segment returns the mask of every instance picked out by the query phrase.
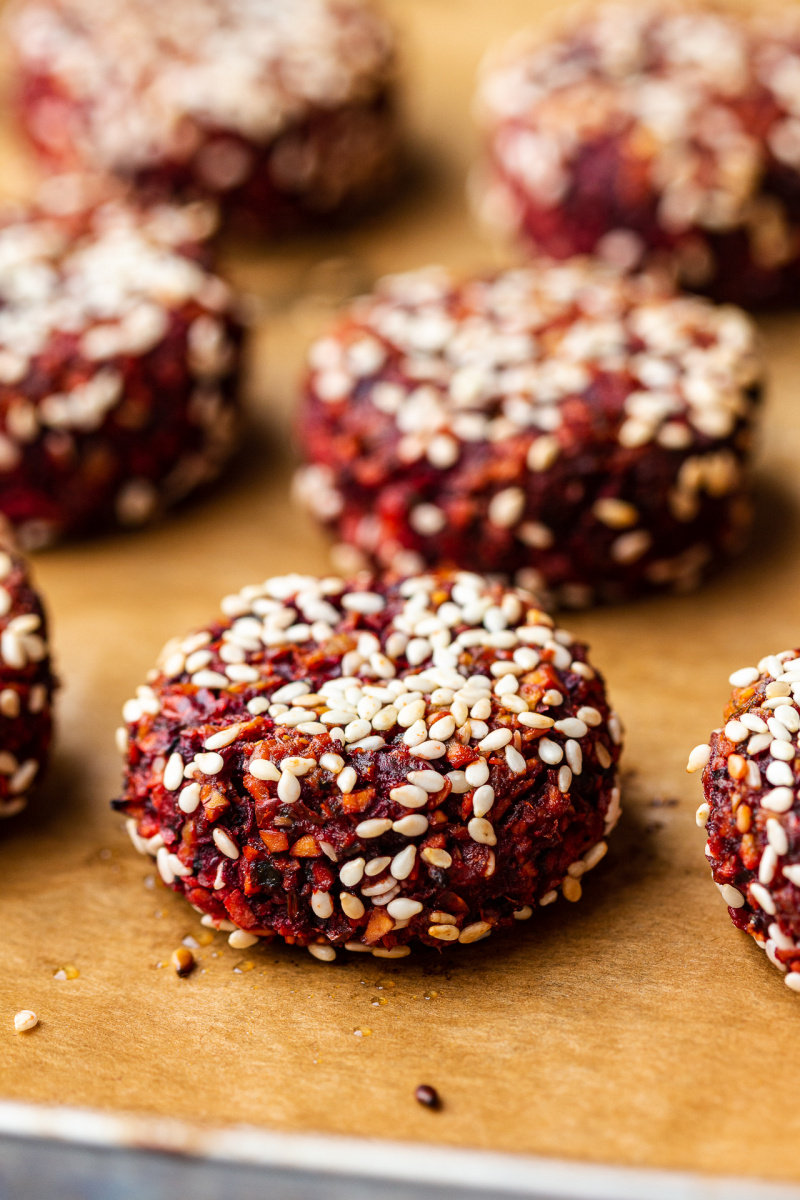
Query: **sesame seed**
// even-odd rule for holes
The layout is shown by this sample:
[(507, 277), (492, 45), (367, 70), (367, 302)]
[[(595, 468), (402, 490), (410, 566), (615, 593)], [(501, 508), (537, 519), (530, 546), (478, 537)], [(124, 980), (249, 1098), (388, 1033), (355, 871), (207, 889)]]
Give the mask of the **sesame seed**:
[(392, 828), (392, 820), (376, 818), (363, 821), (356, 826), (355, 833), (360, 838), (370, 839), (381, 836)]
[(776, 911), (776, 907), (773, 899), (768, 890), (762, 884), (754, 882), (750, 884), (750, 895), (757, 905), (770, 915), (774, 915)]
[(527, 769), (527, 763), (522, 754), (511, 745), (505, 746), (505, 756), (509, 769), (514, 773), (519, 775), (525, 773)]
[(211, 776), (218, 774), (222, 769), (224, 765), (224, 760), (220, 754), (215, 752), (209, 753), (202, 753), (195, 755), (194, 761), (198, 768), (203, 774)]
[(38, 1017), (32, 1010), (21, 1010), (14, 1015), (14, 1028), (17, 1033), (27, 1032), (37, 1026), (38, 1022)]
[(555, 723), (553, 718), (541, 714), (529, 712), (523, 712), (518, 715), (518, 720), (520, 724), (530, 728), (539, 729), (549, 729), (553, 727)]
[(769, 845), (772, 847), (777, 855), (782, 856), (787, 854), (789, 847), (788, 836), (780, 821), (775, 818), (768, 818), (766, 822), (766, 832)]
[(336, 958), (336, 951), (333, 946), (327, 945), (312, 944), (307, 947), (309, 953), (318, 960), (324, 962), (333, 962)]
[(541, 738), (538, 743), (538, 751), (540, 759), (548, 765), (556, 765), (562, 761), (564, 753), (560, 745), (547, 738)]
[(563, 881), (561, 887), (562, 893), (567, 900), (571, 902), (577, 902), (582, 897), (582, 888), (579, 880), (571, 876), (567, 876)]
[(716, 884), (725, 902), (729, 907), (738, 908), (742, 907), (745, 903), (745, 899), (741, 892), (731, 885), (727, 884), (720, 885)]
[(366, 592), (351, 592), (343, 595), (341, 599), (342, 606), (348, 611), (366, 615), (374, 615), (382, 612), (385, 606), (385, 599), (376, 593)]
[(163, 784), (166, 790), (171, 791), (175, 791), (181, 786), (184, 776), (184, 763), (181, 755), (177, 753), (173, 753), (168, 760), (163, 775)]
[(435, 760), (444, 757), (447, 752), (447, 747), (443, 742), (435, 740), (427, 740), (414, 747), (414, 754), (426, 760)]
[(183, 813), (190, 815), (195, 812), (200, 803), (200, 787), (198, 783), (194, 782), (189, 784), (182, 790), (178, 800), (178, 806)]
[(747, 667), (736, 671), (729, 676), (729, 682), (732, 687), (737, 688), (744, 688), (756, 682), (759, 678), (759, 671), (755, 668), (751, 667)]
[(238, 859), (240, 855), (240, 851), (237, 845), (225, 831), (219, 828), (215, 828), (213, 832), (213, 839), (218, 849), (228, 858), (234, 860)]
[(494, 804), (495, 796), (494, 790), (490, 785), (486, 784), (477, 788), (474, 793), (472, 805), (474, 816), (478, 818), (484, 817), (490, 810)]
[(441, 925), (435, 924), (428, 927), (427, 934), (431, 937), (437, 940), (448, 942), (453, 942), (459, 940), (459, 929), (454, 925)]
[(444, 781), (441, 775), (434, 771), (430, 770), (421, 770), (419, 771), (411, 771), (408, 775), (408, 780), (411, 785), (421, 788), (428, 794), (435, 794), (442, 790)]
[(286, 804), (293, 804), (300, 798), (301, 792), (301, 784), (295, 775), (287, 771), (282, 771), (277, 787), (277, 794), (279, 799)]
[(365, 867), (365, 860), (362, 856), (344, 863), (339, 872), (339, 877), (342, 883), (346, 887), (353, 887), (358, 885), (364, 875)]
[(217, 750), (226, 747), (236, 740), (240, 733), (242, 728), (241, 724), (236, 724), (224, 730), (222, 730), (206, 739), (204, 746), (207, 751)]
[(711, 751), (709, 744), (702, 744), (695, 747), (690, 754), (686, 769), (688, 773), (693, 773), (704, 768), (709, 760)]
[(269, 760), (263, 759), (252, 759), (247, 769), (254, 778), (264, 781), (271, 781), (276, 782), (281, 778), (281, 773), (277, 766)]
[(473, 841), (482, 844), (493, 846), (497, 844), (497, 841), (493, 827), (485, 818), (473, 817), (468, 824), (468, 831)]
[(235, 929), (229, 934), (228, 943), (232, 948), (242, 950), (247, 949), (255, 945), (259, 942), (260, 938), (254, 934), (242, 929)]
[(582, 720), (575, 718), (568, 718), (557, 721), (554, 726), (555, 730), (571, 738), (582, 738), (588, 731), (588, 727)]
[(336, 784), (342, 794), (350, 794), (356, 786), (358, 779), (356, 771), (352, 766), (347, 766), (336, 776)]
[(341, 773), (345, 766), (345, 761), (340, 755), (328, 752), (321, 756), (319, 762), (320, 767), (326, 770), (337, 775)]
[(792, 807), (794, 800), (794, 795), (792, 789), (786, 786), (780, 786), (775, 788), (761, 797), (761, 806), (770, 811), (781, 813), (789, 811)]
[(509, 729), (501, 728), (491, 732), (479, 742), (478, 748), (482, 753), (486, 753), (503, 748), (512, 740), (512, 734)]

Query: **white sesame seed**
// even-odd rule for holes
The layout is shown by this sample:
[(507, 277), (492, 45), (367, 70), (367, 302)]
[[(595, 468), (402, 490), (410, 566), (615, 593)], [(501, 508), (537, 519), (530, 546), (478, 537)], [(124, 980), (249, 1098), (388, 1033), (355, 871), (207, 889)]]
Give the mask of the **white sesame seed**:
[(381, 836), (392, 828), (392, 820), (376, 818), (363, 821), (356, 826), (355, 833), (360, 838), (370, 839)]
[(749, 888), (751, 897), (762, 909), (770, 915), (776, 914), (776, 907), (773, 899), (769, 891), (762, 884), (753, 882)]
[(452, 715), (446, 715), (435, 722), (430, 726), (429, 731), (432, 738), (441, 741), (445, 741), (452, 736), (456, 728), (456, 723)]
[(324, 920), (330, 918), (333, 913), (333, 903), (330, 894), (326, 891), (314, 890), (311, 896), (311, 907), (315, 915), (319, 918)]
[(429, 793), (423, 787), (407, 784), (395, 788), (390, 791), (390, 798), (404, 807), (409, 808), (419, 808), (423, 806), (427, 803)]
[(490, 776), (490, 771), (485, 759), (482, 758), (468, 765), (464, 773), (467, 781), (471, 787), (479, 787), (487, 782)]
[(575, 718), (566, 718), (555, 722), (554, 729), (571, 738), (582, 738), (588, 731), (588, 727), (582, 720)]
[(430, 770), (409, 771), (408, 778), (408, 782), (412, 785), (422, 789), (429, 794), (435, 794), (441, 791), (444, 784), (444, 780), (440, 773)]
[(491, 925), (484, 921), (480, 921), (471, 924), (463, 928), (459, 936), (459, 942), (462, 944), (470, 944), (483, 939), (490, 935), (492, 929)]
[(482, 739), (478, 745), (478, 749), (485, 754), (502, 748), (508, 744), (512, 739), (512, 734), (510, 730), (506, 728), (500, 728), (491, 732)]
[(218, 849), (227, 857), (234, 860), (238, 859), (240, 855), (240, 851), (237, 845), (225, 831), (219, 828), (215, 828), (213, 832), (213, 839)]
[(800, 729), (800, 714), (797, 709), (789, 705), (784, 704), (774, 708), (774, 717), (791, 732), (798, 732)]
[(457, 941), (459, 937), (459, 929), (454, 925), (440, 925), (437, 924), (429, 926), (427, 931), (428, 935), (438, 940), (449, 942)]
[(411, 873), (414, 867), (416, 859), (416, 845), (410, 844), (397, 854), (391, 862), (390, 871), (392, 875), (395, 879), (402, 880), (406, 879)]
[(775, 818), (768, 818), (766, 822), (766, 832), (769, 845), (772, 847), (777, 855), (782, 856), (787, 854), (789, 847), (788, 836), (780, 821)]
[(366, 615), (374, 615), (382, 612), (385, 607), (385, 599), (376, 593), (368, 592), (352, 592), (342, 595), (341, 600), (342, 606), (348, 611)]
[(293, 804), (300, 798), (301, 792), (301, 784), (295, 775), (287, 771), (282, 771), (277, 787), (277, 794), (279, 799), (286, 804)]
[(343, 769), (345, 765), (345, 760), (338, 754), (327, 752), (320, 757), (319, 764), (323, 769), (338, 775)]
[(484, 784), (475, 790), (472, 803), (474, 816), (480, 818), (486, 816), (494, 804), (495, 796), (494, 790), (489, 784)]
[(541, 738), (538, 743), (538, 750), (540, 759), (544, 762), (550, 765), (555, 765), (561, 762), (563, 758), (563, 751), (561, 746), (557, 743), (547, 738)]
[(511, 745), (505, 746), (505, 758), (510, 770), (514, 773), (520, 775), (525, 773), (527, 769), (527, 764), (525, 759), (522, 754)]
[(729, 682), (732, 687), (737, 688), (744, 688), (756, 682), (759, 678), (759, 671), (753, 667), (746, 667), (736, 671), (729, 676)]
[(764, 850), (759, 867), (758, 877), (759, 881), (762, 885), (769, 885), (772, 881), (777, 870), (778, 856), (774, 848), (770, 844)]
[(417, 745), (414, 749), (414, 754), (426, 760), (435, 760), (444, 757), (447, 752), (447, 747), (443, 742), (435, 740), (427, 740)]
[(181, 755), (176, 752), (170, 755), (163, 773), (163, 784), (166, 790), (171, 791), (177, 790), (183, 782), (184, 763)]
[(761, 806), (767, 810), (782, 813), (789, 811), (792, 807), (794, 800), (794, 795), (791, 788), (786, 786), (780, 786), (761, 796)]
[(393, 831), (407, 837), (414, 837), (423, 835), (427, 831), (429, 824), (428, 819), (424, 816), (420, 814), (413, 814), (404, 817), (397, 821), (393, 822), (392, 827)]
[(359, 897), (355, 896), (348, 892), (345, 892), (340, 895), (340, 902), (342, 910), (349, 919), (353, 920), (357, 920), (364, 916), (365, 909), (364, 905)]
[(336, 951), (333, 946), (328, 945), (310, 944), (307, 948), (310, 955), (323, 962), (333, 962), (336, 958)]
[(390, 916), (397, 920), (408, 920), (419, 914), (423, 909), (423, 905), (417, 901), (402, 897), (398, 897), (390, 902), (387, 906), (387, 911)]
[(574, 740), (568, 740), (565, 745), (565, 756), (574, 776), (578, 776), (582, 773), (583, 757), (580, 744)]
[(775, 760), (768, 764), (765, 774), (767, 781), (775, 787), (791, 787), (794, 782), (794, 775), (792, 770), (788, 763), (780, 760)]
[(554, 725), (554, 718), (549, 717), (542, 714), (528, 712), (526, 713), (520, 713), (517, 718), (520, 724), (530, 728), (539, 729), (551, 729)]
[(219, 753), (213, 752), (208, 753), (202, 753), (195, 755), (194, 761), (198, 768), (203, 774), (211, 776), (218, 774), (222, 769), (224, 765), (224, 759)]
[(236, 740), (240, 733), (242, 728), (241, 724), (238, 723), (207, 738), (204, 744), (205, 749), (211, 751), (223, 748), (231, 744)]
[(363, 877), (365, 870), (365, 860), (362, 856), (345, 862), (341, 868), (339, 874), (340, 881), (346, 887), (353, 887), (358, 885)]
[(229, 683), (228, 677), (217, 672), (207, 670), (203, 670), (192, 675), (191, 682), (195, 687), (213, 690), (228, 687)]
[(272, 781), (276, 782), (281, 778), (281, 773), (277, 766), (269, 760), (263, 759), (252, 759), (249, 764), (248, 771), (253, 777), (263, 781)]
[(497, 844), (497, 841), (493, 827), (485, 818), (473, 817), (468, 824), (468, 831), (472, 839), (478, 843), (493, 846)]
[(196, 782), (188, 784), (181, 792), (178, 801), (178, 806), (183, 813), (190, 815), (195, 812), (200, 803), (200, 786)]
[(350, 794), (356, 786), (358, 779), (356, 771), (353, 767), (348, 765), (336, 776), (336, 784), (342, 794)]
[(521, 488), (511, 487), (496, 494), (489, 503), (488, 516), (490, 523), (501, 528), (510, 528), (517, 524), (524, 513), (526, 502), (525, 492)]
[(686, 769), (688, 773), (693, 773), (704, 768), (709, 760), (711, 751), (709, 744), (700, 744), (693, 749), (690, 753)]
[(382, 856), (368, 861), (365, 870), (367, 877), (372, 878), (382, 874), (391, 861), (391, 856)]
[(421, 851), (420, 857), (429, 865), (442, 869), (448, 869), (452, 864), (452, 857), (447, 851), (440, 849), (431, 847), (427, 847)]

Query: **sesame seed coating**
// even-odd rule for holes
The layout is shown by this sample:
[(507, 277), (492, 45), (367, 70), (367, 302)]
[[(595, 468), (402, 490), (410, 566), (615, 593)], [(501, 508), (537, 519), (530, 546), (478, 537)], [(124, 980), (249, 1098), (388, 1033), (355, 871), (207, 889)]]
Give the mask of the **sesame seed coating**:
[(344, 313), (332, 330), (311, 348), (299, 439), (309, 464), (296, 475), (296, 496), (340, 538), (342, 562), (407, 571), (442, 563), (505, 574), (562, 604), (577, 607), (663, 589), (683, 591), (694, 584), (711, 561), (742, 548), (749, 528), (752, 425), (759, 395), (760, 367), (753, 326), (739, 310), (680, 295), (651, 275), (632, 276), (579, 258), (460, 281), (437, 268), (387, 278)]
[(16, 548), (7, 526), (0, 527), (0, 818), (13, 816), (25, 807), (29, 793), (41, 777), (47, 762), (52, 730), (52, 703), (56, 682), (51, 666), (46, 618), (40, 596), (32, 585), (27, 564)]
[(697, 822), (707, 833), (706, 858), (735, 925), (753, 937), (794, 990), (800, 990), (800, 782), (797, 738), (800, 731), (800, 649), (765, 657), (754, 667), (741, 668), (730, 677), (735, 689), (725, 713), (726, 725), (712, 734), (709, 745), (696, 747), (689, 758), (689, 770), (697, 770), (705, 762), (702, 779), (705, 800), (697, 812)]
[(359, 0), (105, 0), (18, 0), (9, 25), (20, 68), (19, 100), (23, 126), (36, 149), (57, 169), (107, 171), (141, 188), (150, 197), (218, 199), (229, 221), (243, 231), (275, 235), (304, 224), (346, 217), (390, 192), (398, 160), (398, 125), (394, 109), (394, 38), (385, 20)]
[(533, 251), (560, 258), (591, 252), (627, 270), (649, 261), (668, 265), (687, 287), (746, 306), (794, 302), (800, 280), (800, 189), (800, 105), (796, 80), (800, 63), (800, 20), (791, 4), (757, 4), (750, 15), (717, 5), (653, 0), (631, 6), (613, 2), (578, 6), (559, 16), (552, 29), (521, 34), (484, 62), (476, 104), (486, 143), (485, 159), (473, 173), (471, 193), (479, 219), (495, 231), (523, 240)]
[(139, 210), (116, 201), (62, 212), (44, 205), (70, 201), (74, 181), (65, 180), (49, 190), (41, 208), (0, 216), (0, 510), (13, 525), (23, 547), (35, 547), (115, 522), (128, 526), (141, 524), (216, 475), (229, 454), (235, 430), (240, 328), (232, 313), (232, 299), (226, 284), (203, 267), (201, 241), (209, 232), (209, 212), (201, 206)]
[[(155, 856), (160, 877), (222, 928), (223, 921), (263, 938), (278, 937), (318, 952), (347, 945), (400, 954), (414, 940), (442, 949), (450, 942), (470, 943), (515, 925), (515, 914), (552, 901), (565, 883), (569, 899), (578, 899), (570, 869), (588, 870), (600, 860), (620, 812), (617, 774), (622, 728), (609, 709), (602, 679), (586, 660), (586, 648), (556, 626), (531, 594), (459, 572), (410, 577), (277, 577), (224, 599), (224, 617), (202, 632), (168, 643), (147, 686), (125, 705), (125, 786), (115, 807), (124, 813), (135, 848)], [(562, 788), (558, 769), (540, 749), (543, 730), (517, 718), (552, 710), (574, 736), (549, 726), (550, 743), (580, 745), (581, 767)], [(222, 651), (231, 644), (241, 647), (254, 676), (244, 683), (230, 677)], [(502, 682), (511, 676), (519, 683), (520, 712), (504, 708)], [(420, 630), (426, 630), (427, 655), (413, 666), (405, 652)], [(208, 652), (214, 683), (190, 661), (200, 646)], [(176, 791), (176, 755), (182, 760), (186, 789)], [(591, 726), (575, 717), (581, 708), (594, 714)], [(415, 719), (405, 726), (398, 717), (412, 706)], [(503, 639), (498, 639), (496, 611), (503, 613)], [(375, 726), (377, 715), (389, 708), (394, 716)], [(468, 715), (483, 700), (484, 718)], [(427, 736), (438, 724), (442, 741)]]

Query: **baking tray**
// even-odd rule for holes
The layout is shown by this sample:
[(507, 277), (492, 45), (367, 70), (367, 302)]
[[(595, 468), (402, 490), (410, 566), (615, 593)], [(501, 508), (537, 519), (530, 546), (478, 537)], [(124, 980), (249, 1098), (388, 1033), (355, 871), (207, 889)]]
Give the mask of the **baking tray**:
[[(556, 6), (527, 0), (390, 0), (407, 56), (407, 109), (418, 165), (414, 186), (387, 212), (355, 232), (280, 248), (229, 247), (224, 266), (251, 299), (254, 327), (246, 388), (250, 426), (245, 450), (224, 485), (153, 530), (59, 548), (36, 556), (34, 567), (51, 609), (61, 690), (58, 741), (49, 780), (27, 813), (2, 827), (0, 852), (0, 1132), (8, 1134), (0, 1164), (26, 1156), (32, 1173), (56, 1147), (24, 1138), (60, 1138), (72, 1144), (160, 1146), (154, 1130), (185, 1130), (166, 1149), (213, 1156), (212, 1130), (228, 1140), (227, 1160), (284, 1171), (275, 1146), (291, 1145), (293, 1167), (357, 1177), (364, 1160), (377, 1180), (392, 1154), (407, 1164), (404, 1188), (484, 1186), (473, 1154), (513, 1156), (514, 1184), (540, 1195), (760, 1195), (756, 1180), (800, 1184), (799, 1002), (752, 942), (733, 928), (710, 878), (694, 817), (700, 785), (684, 772), (687, 751), (719, 723), (732, 670), (799, 643), (800, 316), (761, 320), (771, 379), (760, 457), (758, 527), (750, 550), (697, 594), (574, 615), (566, 623), (590, 642), (628, 729), (624, 777), (625, 817), (577, 906), (560, 902), (509, 936), (440, 956), (427, 951), (395, 963), (360, 957), (323, 966), (305, 952), (273, 946), (235, 952), (221, 935), (198, 947), (199, 971), (181, 981), (167, 965), (173, 948), (204, 933), (189, 907), (160, 885), (150, 862), (136, 856), (109, 805), (121, 778), (112, 738), (122, 707), (168, 637), (209, 620), (223, 595), (276, 572), (328, 570), (327, 542), (287, 500), (294, 457), (289, 441), (292, 405), (305, 347), (339, 301), (383, 272), (441, 261), (463, 270), (496, 265), (502, 258), (476, 234), (465, 209), (464, 178), (475, 151), (469, 109), (475, 67), (487, 42)], [(7, 186), (23, 187), (27, 170), (7, 136), (0, 148)], [(445, 1103), (440, 1113), (420, 1108), (413, 1091), (422, 1082), (437, 1086)], [(26, 1036), (14, 1036), (10, 1018), (22, 1007), (35, 1009), (41, 1024)], [(240, 1126), (267, 1147), (251, 1158), (229, 1131)], [(679, 1176), (616, 1174), (616, 1168), (681, 1172)], [(555, 1192), (546, 1164), (568, 1173)], [(444, 1176), (421, 1169), (433, 1154)]]

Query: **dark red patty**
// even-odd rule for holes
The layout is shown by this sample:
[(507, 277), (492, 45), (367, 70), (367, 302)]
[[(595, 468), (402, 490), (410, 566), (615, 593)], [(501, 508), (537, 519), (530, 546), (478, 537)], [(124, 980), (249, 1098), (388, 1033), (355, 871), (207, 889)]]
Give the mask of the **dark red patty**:
[(437, 947), (480, 940), (564, 896), (574, 902), (581, 894), (580, 877), (601, 859), (620, 811), (616, 770), (621, 738), (620, 722), (609, 710), (602, 679), (586, 661), (586, 648), (555, 626), (530, 595), (464, 573), (402, 580), (278, 578), (226, 600), (227, 618), (166, 647), (151, 681), (124, 709), (125, 789), (115, 807), (126, 814), (136, 848), (156, 856), (161, 877), (206, 915), (207, 924), (230, 931), (233, 946), (277, 935), (327, 959), (341, 946), (400, 958), (414, 941)]

